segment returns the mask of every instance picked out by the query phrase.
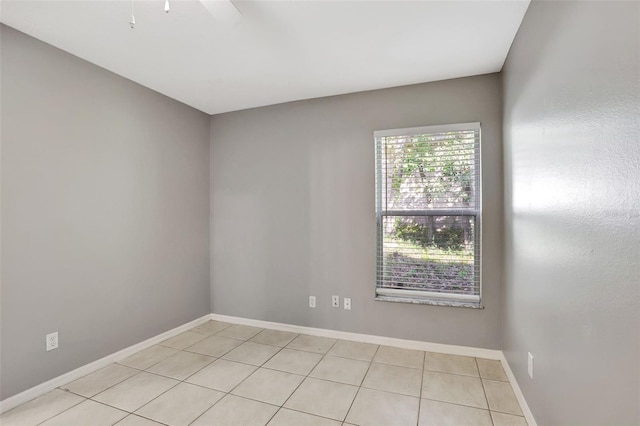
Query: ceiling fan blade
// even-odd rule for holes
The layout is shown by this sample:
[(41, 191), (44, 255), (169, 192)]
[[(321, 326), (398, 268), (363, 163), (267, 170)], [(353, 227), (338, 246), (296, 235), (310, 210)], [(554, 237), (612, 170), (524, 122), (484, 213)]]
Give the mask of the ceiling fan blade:
[(242, 16), (240, 11), (236, 7), (230, 0), (200, 0), (205, 7), (214, 18), (219, 21), (232, 24), (238, 21)]

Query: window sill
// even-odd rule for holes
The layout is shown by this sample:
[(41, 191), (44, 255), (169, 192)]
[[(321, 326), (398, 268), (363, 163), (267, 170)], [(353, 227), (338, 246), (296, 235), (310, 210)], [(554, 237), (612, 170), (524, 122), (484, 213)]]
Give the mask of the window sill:
[(413, 298), (396, 296), (376, 295), (375, 300), (378, 301), (389, 302), (406, 303), (427, 305), (440, 306), (453, 307), (477, 309), (485, 309), (481, 303), (458, 301), (444, 300), (436, 300), (424, 298)]

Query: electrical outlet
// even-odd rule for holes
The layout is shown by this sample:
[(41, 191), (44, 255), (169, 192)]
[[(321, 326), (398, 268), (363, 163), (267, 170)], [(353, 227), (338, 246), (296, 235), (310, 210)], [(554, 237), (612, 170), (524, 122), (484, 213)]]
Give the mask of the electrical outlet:
[(332, 307), (337, 308), (339, 308), (340, 303), (339, 302), (339, 296), (337, 295), (333, 295), (332, 298)]
[(311, 308), (315, 308), (316, 306), (316, 297), (314, 296), (309, 296), (309, 307)]
[(531, 379), (533, 379), (534, 369), (534, 358), (532, 354), (530, 353), (528, 353), (528, 375), (529, 375)]
[(345, 310), (350, 310), (351, 308), (351, 298), (344, 298), (343, 301), (343, 306)]
[(58, 332), (54, 332), (46, 335), (46, 351), (50, 351), (54, 349), (58, 348)]

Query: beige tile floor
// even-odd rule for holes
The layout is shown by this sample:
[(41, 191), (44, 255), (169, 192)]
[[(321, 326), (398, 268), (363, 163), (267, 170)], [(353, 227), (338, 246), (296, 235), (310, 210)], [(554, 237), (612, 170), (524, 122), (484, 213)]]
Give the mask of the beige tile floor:
[(116, 425), (121, 426), (290, 425), (294, 426), (313, 425), (464, 425), (527, 426), (521, 409), (499, 361), (395, 348), (210, 321), (88, 375), (3, 414), (0, 418), (1, 426), (27, 426), (38, 425), (83, 426)]

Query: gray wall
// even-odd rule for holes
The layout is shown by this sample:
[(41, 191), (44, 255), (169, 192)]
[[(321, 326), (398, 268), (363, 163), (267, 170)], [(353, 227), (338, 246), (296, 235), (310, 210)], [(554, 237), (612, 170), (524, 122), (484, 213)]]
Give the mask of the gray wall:
[[(640, 425), (640, 201), (640, 60), (640, 2), (532, 2), (503, 69), (504, 89), (505, 187), (506, 216), (505, 247), (504, 336), (503, 349), (539, 425)], [(528, 379), (526, 364), (528, 350), (535, 356), (535, 380)]]
[[(2, 207), (1, 398), (5, 398), (61, 374), (210, 312), (209, 299), (209, 116), (131, 82), (9, 28), (1, 26), (1, 117), (2, 121), (1, 198)], [(60, 349), (45, 353), (45, 333), (59, 330)]]
[[(211, 121), (212, 283), (212, 309), (214, 313), (316, 327), (444, 343), (500, 349), (502, 209), (501, 82), (497, 74), (481, 76), (296, 102), (213, 116)], [(375, 273), (374, 130), (464, 122), (481, 121), (483, 134), (483, 260), (484, 310), (374, 301)], [(330, 308), (331, 294), (352, 298), (352, 311)], [(317, 296), (317, 309), (308, 308), (308, 295)]]

